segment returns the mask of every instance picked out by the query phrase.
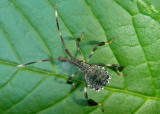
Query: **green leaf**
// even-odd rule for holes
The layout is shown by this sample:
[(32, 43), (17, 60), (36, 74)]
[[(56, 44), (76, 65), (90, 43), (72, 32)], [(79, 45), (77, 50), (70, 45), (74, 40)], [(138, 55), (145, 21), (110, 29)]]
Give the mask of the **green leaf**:
[(83, 58), (86, 61), (95, 44), (94, 42), (109, 41), (114, 37), (114, 41), (108, 46), (103, 46), (97, 49), (90, 60), (90, 64), (106, 63), (119, 64), (124, 67), (123, 74), (126, 76), (120, 76), (109, 68), (109, 73), (113, 77), (103, 91), (97, 93), (97, 92), (88, 90), (89, 98), (93, 99), (98, 102), (104, 104), (104, 113), (109, 114), (109, 113), (122, 114), (129, 113), (144, 114), (149, 113), (151, 114), (160, 113), (160, 39), (160, 4), (159, 0), (57, 0), (1, 0), (0, 3), (0, 114), (15, 114), (38, 113), (42, 114), (65, 113), (102, 113), (100, 106), (92, 107), (88, 106), (85, 100), (83, 91), (84, 77), (83, 73), (79, 73), (71, 80), (76, 83), (77, 87), (72, 91), (73, 86), (65, 83), (68, 76), (75, 72), (78, 68), (67, 63), (57, 61), (37, 63), (22, 68), (12, 69), (17, 65), (39, 60), (62, 57), (69, 58), (65, 52), (57, 30), (55, 16), (55, 5), (58, 4), (58, 16), (61, 32), (66, 46), (74, 57), (80, 59), (80, 55), (77, 55), (76, 38), (81, 37), (81, 33), (84, 32), (85, 36), (84, 40), (80, 42), (80, 51), (82, 52)]

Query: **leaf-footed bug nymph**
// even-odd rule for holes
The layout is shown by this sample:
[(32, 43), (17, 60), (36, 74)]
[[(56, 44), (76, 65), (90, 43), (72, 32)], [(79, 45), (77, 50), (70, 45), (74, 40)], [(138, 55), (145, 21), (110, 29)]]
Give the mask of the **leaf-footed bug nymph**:
[(107, 43), (105, 42), (101, 42), (93, 48), (93, 49), (88, 58), (86, 62), (83, 62), (82, 59), (82, 55), (79, 48), (79, 42), (82, 40), (84, 40), (84, 35), (83, 31), (82, 34), (81, 38), (77, 38), (76, 43), (78, 52), (81, 58), (81, 60), (79, 60), (75, 58), (71, 55), (69, 51), (66, 47), (61, 34), (59, 25), (58, 21), (57, 6), (56, 4), (55, 14), (56, 18), (56, 22), (59, 34), (60, 37), (64, 48), (66, 53), (70, 58), (71, 59), (67, 59), (63, 57), (61, 57), (54, 59), (49, 59), (32, 62), (24, 64), (18, 65), (15, 67), (14, 68), (22, 67), (28, 65), (36, 63), (48, 61), (52, 61), (57, 60), (63, 62), (67, 62), (77, 67), (79, 69), (75, 73), (68, 77), (66, 83), (71, 84), (75, 86), (75, 84), (71, 81), (70, 80), (79, 72), (80, 72), (84, 73), (85, 77), (84, 82), (84, 93), (85, 99), (87, 102), (89, 106), (95, 106), (100, 105), (102, 106), (102, 110), (104, 111), (104, 107), (103, 104), (95, 102), (94, 100), (88, 98), (87, 91), (87, 87), (88, 85), (89, 89), (94, 90), (97, 92), (103, 89), (109, 83), (109, 79), (111, 79), (111, 77), (109, 74), (108, 70), (103, 67), (104, 66), (112, 67), (116, 68), (116, 71), (120, 74), (121, 70), (122, 72), (123, 67), (119, 65), (113, 64), (103, 64), (91, 65), (90, 66), (89, 61), (93, 54), (99, 46), (108, 45), (111, 43), (112, 43), (113, 39)]

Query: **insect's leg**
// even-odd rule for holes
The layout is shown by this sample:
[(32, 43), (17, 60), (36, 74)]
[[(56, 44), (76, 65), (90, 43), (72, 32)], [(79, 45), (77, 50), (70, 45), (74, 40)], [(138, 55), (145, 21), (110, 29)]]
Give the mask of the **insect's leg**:
[(69, 62), (69, 60), (65, 58), (61, 57), (54, 59), (48, 59), (42, 60), (31, 62), (24, 64), (18, 65), (15, 67), (14, 68), (24, 67), (24, 66), (37, 63), (48, 61), (52, 61), (57, 60), (64, 62)]
[(100, 103), (98, 103), (91, 99), (88, 99), (87, 88), (86, 79), (84, 82), (84, 93), (85, 99), (87, 102), (89, 106), (94, 106), (101, 105), (102, 107), (102, 111), (104, 111), (104, 105)]
[(67, 53), (68, 56), (72, 58), (73, 57), (70, 53), (68, 49), (66, 47), (62, 36), (60, 30), (58, 19), (57, 7), (57, 3), (56, 5), (55, 14), (57, 27), (59, 35), (61, 39), (63, 45), (66, 53)]
[(108, 45), (111, 43), (113, 43), (111, 42), (115, 39), (112, 39), (112, 40), (106, 43), (107, 42), (101, 42), (97, 45), (94, 47), (87, 60), (87, 64), (88, 63), (91, 57), (99, 46)]
[(109, 67), (116, 68), (116, 72), (120, 75), (123, 76), (122, 71), (124, 67), (116, 64), (96, 64), (100, 66), (105, 66)]
[(70, 76), (68, 78), (66, 82), (68, 84), (72, 84), (74, 88), (73, 89), (77, 86), (71, 81), (70, 81), (79, 71), (80, 70), (77, 71)]
[(80, 56), (82, 61), (83, 61), (82, 53), (80, 52), (79, 43), (81, 40), (84, 40), (84, 32), (82, 32), (81, 38), (77, 38), (76, 43), (78, 52)]

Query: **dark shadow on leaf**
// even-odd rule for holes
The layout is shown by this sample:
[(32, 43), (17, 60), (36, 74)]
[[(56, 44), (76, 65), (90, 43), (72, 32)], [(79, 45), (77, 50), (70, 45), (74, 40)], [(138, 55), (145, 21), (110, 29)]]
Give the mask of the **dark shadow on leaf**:
[[(87, 102), (86, 101), (84, 97), (84, 99), (80, 99), (76, 98), (76, 95), (73, 95), (72, 99), (73, 97), (73, 99), (78, 105), (83, 106), (88, 106)], [(82, 87), (82, 89), (83, 89), (83, 88)]]
[(96, 45), (100, 43), (99, 41), (91, 41), (87, 43), (90, 45)]

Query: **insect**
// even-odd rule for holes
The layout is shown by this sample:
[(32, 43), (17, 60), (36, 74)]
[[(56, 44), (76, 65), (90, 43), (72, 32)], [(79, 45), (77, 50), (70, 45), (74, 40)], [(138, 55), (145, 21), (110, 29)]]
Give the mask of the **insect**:
[(14, 68), (22, 67), (28, 65), (36, 63), (48, 61), (52, 61), (57, 60), (63, 62), (67, 62), (77, 67), (79, 69), (75, 73), (68, 77), (68, 78), (66, 81), (67, 84), (72, 84), (74, 87), (75, 85), (71, 80), (78, 72), (82, 72), (83, 73), (85, 78), (84, 81), (84, 93), (85, 99), (89, 106), (95, 106), (100, 105), (102, 106), (102, 110), (104, 111), (104, 107), (103, 104), (99, 103), (98, 103), (92, 99), (89, 99), (88, 96), (87, 91), (87, 87), (88, 85), (89, 89), (94, 90), (97, 92), (103, 89), (108, 84), (111, 77), (109, 74), (108, 70), (103, 67), (103, 66), (107, 66), (116, 68), (116, 70), (119, 74), (122, 71), (123, 67), (119, 65), (115, 64), (106, 64), (90, 65), (89, 62), (90, 59), (98, 47), (105, 45), (110, 45), (108, 44), (112, 43), (113, 39), (107, 43), (105, 42), (101, 42), (93, 48), (93, 49), (88, 58), (86, 62), (83, 62), (82, 59), (82, 55), (79, 48), (79, 42), (82, 40), (84, 40), (84, 35), (83, 31), (82, 34), (81, 38), (77, 38), (76, 43), (78, 52), (81, 57), (81, 60), (79, 60), (75, 58), (71, 55), (69, 51), (66, 47), (62, 36), (61, 34), (58, 19), (57, 6), (56, 4), (55, 14), (57, 27), (59, 35), (63, 45), (64, 49), (66, 53), (70, 58), (71, 59), (67, 59), (63, 57), (61, 57), (54, 59), (49, 59), (37, 61), (31, 62), (24, 64), (18, 65), (15, 67)]

